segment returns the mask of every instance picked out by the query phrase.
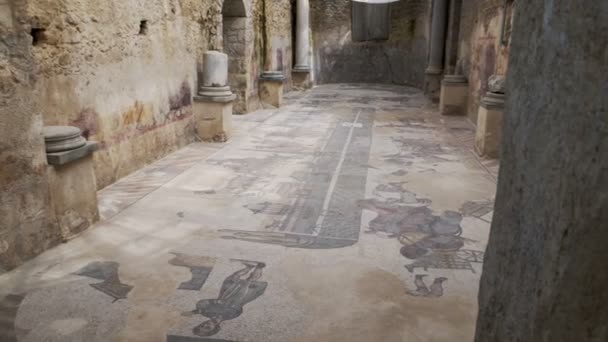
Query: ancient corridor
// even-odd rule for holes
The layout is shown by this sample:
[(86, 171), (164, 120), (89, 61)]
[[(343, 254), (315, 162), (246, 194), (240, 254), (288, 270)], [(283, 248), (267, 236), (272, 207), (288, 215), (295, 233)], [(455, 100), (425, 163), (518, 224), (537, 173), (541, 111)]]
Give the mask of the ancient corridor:
[(333, 341), (364, 342), (471, 341), (474, 337), (479, 280), (490, 226), (496, 182), (497, 162), (481, 162), (473, 152), (474, 128), (464, 117), (443, 117), (418, 89), (401, 86), (344, 84), (319, 86), (307, 91), (289, 93), (283, 107), (234, 117), (234, 137), (227, 143), (210, 144), (194, 143), (98, 192), (102, 220), (77, 238), (48, 251), (0, 278), (0, 333), (5, 341), (164, 341), (171, 342), (194, 341), (284, 342)]

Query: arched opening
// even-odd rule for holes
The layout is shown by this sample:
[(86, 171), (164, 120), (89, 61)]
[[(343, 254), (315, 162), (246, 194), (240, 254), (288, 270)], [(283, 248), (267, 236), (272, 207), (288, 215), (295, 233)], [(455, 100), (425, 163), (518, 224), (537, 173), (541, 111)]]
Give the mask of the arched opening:
[(229, 73), (228, 82), (230, 87), (237, 97), (234, 103), (233, 112), (239, 114), (247, 113), (247, 104), (249, 89), (249, 62), (253, 48), (253, 43), (250, 37), (252, 34), (250, 27), (251, 23), (248, 7), (244, 0), (225, 0), (222, 9), (223, 25), (223, 51), (228, 55), (229, 61)]

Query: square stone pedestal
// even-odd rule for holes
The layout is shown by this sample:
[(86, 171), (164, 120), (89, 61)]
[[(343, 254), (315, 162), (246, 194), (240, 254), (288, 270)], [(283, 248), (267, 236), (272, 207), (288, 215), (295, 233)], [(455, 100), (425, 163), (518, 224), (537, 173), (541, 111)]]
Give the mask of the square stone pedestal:
[(440, 95), (440, 111), (442, 115), (466, 115), (467, 107), (468, 93), (469, 89), (467, 80), (462, 76), (454, 76), (450, 75), (445, 77), (442, 83)]
[(264, 103), (272, 106), (276, 108), (280, 108), (283, 102), (284, 77), (280, 71), (264, 71), (259, 79), (260, 95), (260, 100)]
[(260, 80), (260, 93), (261, 101), (274, 107), (278, 108), (282, 106), (283, 100), (283, 87), (284, 89), (283, 81), (269, 80)]
[(476, 152), (481, 156), (491, 158), (497, 158), (499, 155), (502, 133), (502, 122), (504, 110), (504, 95), (500, 94), (489, 93), (486, 97), (483, 98), (479, 108), (476, 135), (475, 144)]
[(97, 143), (89, 142), (84, 146), (75, 150), (47, 154), (49, 166), (47, 172), (49, 176), (51, 202), (60, 226), (63, 240), (67, 241), (75, 237), (99, 220), (96, 179), (94, 170), (92, 153), (97, 149)]
[(294, 89), (299, 90), (303, 90), (310, 89), (312, 86), (311, 74), (310, 71), (305, 71), (295, 70), (295, 68), (292, 72), (292, 85)]
[(424, 92), (427, 97), (432, 101), (436, 103), (439, 101), (441, 85), (442, 75), (443, 77), (442, 70), (432, 69), (426, 69), (425, 75)]
[(233, 103), (235, 96), (233, 95), (229, 97), (216, 98), (199, 96), (195, 96), (193, 105), (195, 125), (196, 132), (200, 140), (204, 141), (221, 142), (226, 142), (231, 136), (232, 125)]

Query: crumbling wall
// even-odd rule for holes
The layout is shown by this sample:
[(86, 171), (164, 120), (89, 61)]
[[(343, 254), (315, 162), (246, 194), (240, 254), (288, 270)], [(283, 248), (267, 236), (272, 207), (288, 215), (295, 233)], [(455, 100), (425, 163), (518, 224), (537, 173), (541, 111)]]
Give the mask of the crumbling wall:
[(25, 1), (17, 0), (0, 0), (0, 273), (16, 266), (60, 242), (61, 236), (50, 201), (45, 149), (42, 133), (42, 117), (38, 97), (40, 85), (35, 75), (35, 65), (32, 53), (30, 30), (26, 15)]
[(101, 150), (95, 154), (95, 168), (99, 187), (103, 187), (178, 148), (194, 140), (191, 99), (197, 88), (197, 65), (200, 70), (202, 52), (209, 48), (215, 38), (211, 29), (216, 27), (221, 4), (215, 1), (181, 0), (146, 1), (142, 0), (121, 1), (69, 0), (61, 1), (41, 0), (28, 2), (28, 20), (35, 31), (34, 58), (39, 67), (37, 76), (40, 80), (40, 103), (45, 124), (68, 124), (80, 127), (88, 138), (101, 142)]
[(555, 0), (551, 1), (518, 1), (513, 32), (512, 51), (507, 82), (508, 94), (500, 172), (495, 211), (481, 281), (476, 342), (524, 341), (571, 341), (602, 342), (608, 340), (608, 275), (606, 263), (608, 259), (608, 228), (608, 172), (608, 62), (608, 2), (593, 0)]
[[(509, 49), (508, 45), (501, 44), (502, 35), (504, 8), (505, 0), (466, 0), (462, 2), (462, 7), (459, 45), (458, 49), (459, 63), (464, 74), (469, 81), (468, 115), (475, 124), (477, 120), (477, 114), (481, 99), (488, 90), (488, 78), (495, 74), (502, 75), (506, 74), (508, 61)], [(514, 3), (510, 1), (511, 11)]]
[(326, 1), (322, 0), (311, 0), (311, 26), (313, 38), (314, 74), (317, 83), (363, 82), (404, 84), (422, 87), (424, 82), (424, 73), (426, 66), (431, 2), (424, 0), (402, 0), (391, 5), (391, 30), (389, 40), (385, 41), (353, 42), (351, 22), (351, 0)]

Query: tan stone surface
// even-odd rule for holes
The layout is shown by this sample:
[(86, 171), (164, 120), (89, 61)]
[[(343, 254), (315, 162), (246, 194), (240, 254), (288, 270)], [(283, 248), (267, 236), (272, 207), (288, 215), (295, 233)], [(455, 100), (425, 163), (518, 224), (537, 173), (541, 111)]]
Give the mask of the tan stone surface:
[(0, 273), (19, 265), (50, 247), (59, 243), (61, 238), (56, 219), (50, 203), (48, 178), (46, 172), (46, 157), (42, 129), (43, 125), (41, 115), (42, 109), (35, 91), (37, 78), (31, 76), (35, 73), (35, 61), (32, 55), (30, 29), (27, 23), (25, 2), (14, 0), (0, 2)]
[(449, 84), (443, 83), (441, 87), (440, 100), (440, 112), (444, 115), (466, 115), (468, 95), (468, 83), (456, 84)]
[(261, 101), (272, 106), (278, 108), (282, 106), (283, 100), (283, 96), (284, 88), (283, 81), (270, 81), (260, 80), (260, 93)]
[(502, 122), (504, 109), (501, 108), (489, 107), (482, 105), (479, 108), (475, 144), (477, 153), (481, 156), (492, 158), (497, 158), (499, 154), (502, 134)]
[(96, 180), (93, 165), (93, 157), (90, 155), (82, 159), (57, 167), (49, 166), (48, 170), (50, 189), (50, 195), (52, 206), (55, 212), (61, 232), (62, 238), (65, 241), (70, 240), (99, 220)]
[(207, 102), (200, 100), (195, 100), (194, 105), (194, 116), (196, 133), (198, 138), (203, 141), (224, 142), (228, 140), (232, 133), (232, 101), (223, 103), (221, 102)]

